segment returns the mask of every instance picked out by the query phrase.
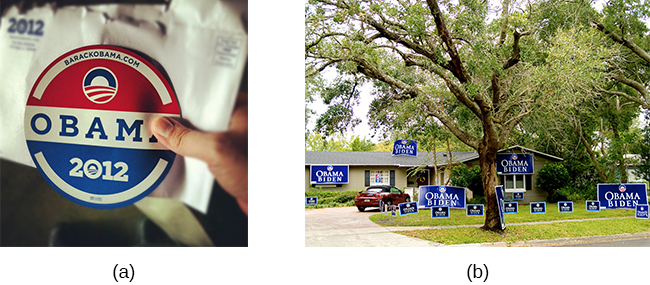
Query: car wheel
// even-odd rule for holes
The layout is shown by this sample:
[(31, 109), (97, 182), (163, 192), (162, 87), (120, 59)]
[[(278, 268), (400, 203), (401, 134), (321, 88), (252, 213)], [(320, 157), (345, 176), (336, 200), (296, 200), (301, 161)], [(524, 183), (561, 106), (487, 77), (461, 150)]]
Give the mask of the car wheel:
[(405, 201), (408, 203), (408, 202), (412, 202), (411, 201), (410, 197), (407, 197)]
[(393, 204), (392, 199), (391, 201), (390, 199), (386, 201), (386, 204), (388, 208), (389, 210)]
[(357, 209), (358, 207), (358, 211), (363, 212), (364, 212), (365, 208), (366, 207), (362, 207), (358, 206)]

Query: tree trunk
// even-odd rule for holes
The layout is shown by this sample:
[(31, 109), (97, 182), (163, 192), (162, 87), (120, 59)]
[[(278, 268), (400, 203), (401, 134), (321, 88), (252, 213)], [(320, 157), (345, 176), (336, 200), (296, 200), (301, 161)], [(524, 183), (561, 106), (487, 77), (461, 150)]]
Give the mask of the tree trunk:
[(434, 169), (434, 173), (433, 178), (435, 179), (430, 180), (429, 186), (430, 184), (431, 186), (431, 182), (436, 183), (433, 185), (439, 185), (438, 181), (438, 177), (437, 160), (437, 155), (435, 143), (435, 139), (434, 141), (433, 146), (433, 151), (434, 157), (433, 155), (434, 161), (434, 165), (433, 163)]
[(497, 203), (496, 202), (496, 195), (495, 186), (497, 186), (496, 158), (499, 147), (487, 145), (483, 140), (480, 144), (478, 149), (480, 166), (486, 202), (485, 223), (483, 227), (484, 230), (488, 230), (500, 233), (503, 232), (501, 228), (500, 217)]
[(450, 185), (453, 169), (454, 167), (452, 159), (452, 154), (449, 141), (449, 138), (446, 139), (448, 154), (448, 164), (449, 176), (447, 180), (445, 185)]

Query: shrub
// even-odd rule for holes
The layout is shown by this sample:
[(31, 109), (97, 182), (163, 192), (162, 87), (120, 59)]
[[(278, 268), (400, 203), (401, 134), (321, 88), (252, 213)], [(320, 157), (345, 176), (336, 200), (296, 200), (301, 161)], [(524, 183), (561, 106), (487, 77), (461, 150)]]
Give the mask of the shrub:
[(345, 207), (354, 206), (354, 197), (362, 190), (340, 191), (331, 191), (323, 190), (316, 188), (311, 188), (310, 191), (305, 191), (305, 197), (318, 197), (318, 204), (314, 205), (304, 206), (307, 208), (315, 208), (338, 207)]
[(470, 168), (462, 167), (455, 167), (452, 172), (451, 180), (452, 186), (463, 187), (470, 189), (473, 192), (474, 196), (484, 196), (483, 184), (481, 176), (480, 167), (477, 165)]
[(484, 204), (485, 206), (485, 197), (483, 196), (475, 196), (471, 199), (468, 199), (467, 204)]
[(578, 191), (570, 187), (564, 187), (559, 189), (556, 192), (555, 201), (576, 201), (591, 200), (595, 200), (596, 198), (595, 192), (592, 197), (591, 193)]
[[(569, 182), (570, 178), (569, 174), (563, 164), (557, 163), (551, 163), (543, 166), (538, 173), (537, 180), (536, 184), (537, 188), (544, 190), (548, 193), (548, 202), (554, 202), (568, 198), (564, 197), (558, 195), (557, 190), (566, 187)], [(567, 188), (565, 192), (571, 190)]]

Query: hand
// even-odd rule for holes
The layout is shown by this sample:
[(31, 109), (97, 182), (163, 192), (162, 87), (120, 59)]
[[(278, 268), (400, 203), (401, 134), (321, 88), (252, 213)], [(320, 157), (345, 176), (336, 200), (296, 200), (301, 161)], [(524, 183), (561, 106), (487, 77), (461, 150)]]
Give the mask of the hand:
[(248, 138), (247, 109), (247, 93), (239, 93), (231, 119), (228, 131), (211, 133), (189, 129), (174, 119), (163, 117), (154, 119), (151, 124), (151, 128), (158, 141), (179, 155), (196, 158), (206, 162), (212, 174), (224, 190), (236, 199), (241, 209), (247, 214), (248, 196), (247, 146)]

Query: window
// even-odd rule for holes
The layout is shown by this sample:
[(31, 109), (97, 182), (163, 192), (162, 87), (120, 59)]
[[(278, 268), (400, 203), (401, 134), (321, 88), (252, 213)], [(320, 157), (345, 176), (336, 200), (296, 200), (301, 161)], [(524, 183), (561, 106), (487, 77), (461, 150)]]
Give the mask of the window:
[(370, 173), (370, 185), (380, 185), (378, 184), (389, 185), (390, 183), (390, 172), (386, 170), (371, 170)]
[(527, 190), (531, 190), (531, 179), (530, 175), (503, 175), (502, 178), (505, 190), (509, 192), (524, 192)]
[(392, 187), (390, 190), (391, 193), (402, 193), (399, 189)]
[(379, 185), (381, 184), (386, 185), (395, 186), (396, 178), (396, 174), (395, 170), (365, 170), (365, 186)]

